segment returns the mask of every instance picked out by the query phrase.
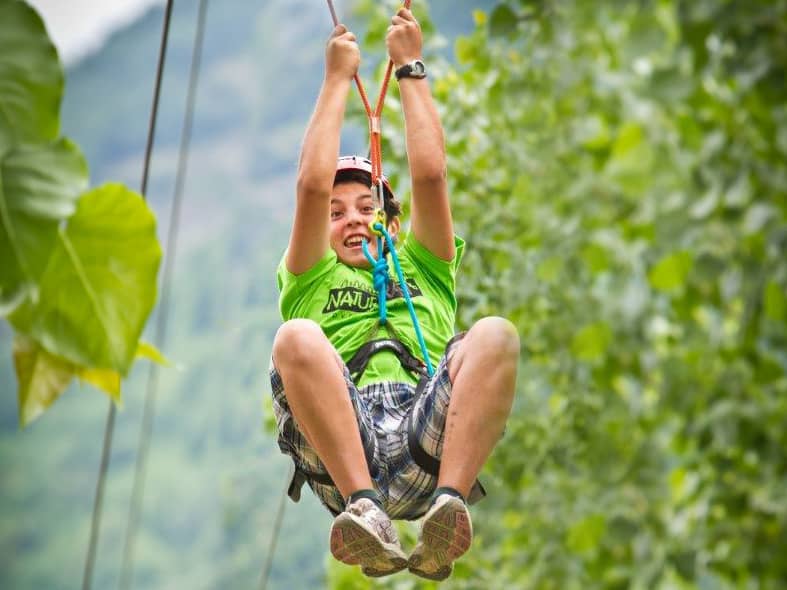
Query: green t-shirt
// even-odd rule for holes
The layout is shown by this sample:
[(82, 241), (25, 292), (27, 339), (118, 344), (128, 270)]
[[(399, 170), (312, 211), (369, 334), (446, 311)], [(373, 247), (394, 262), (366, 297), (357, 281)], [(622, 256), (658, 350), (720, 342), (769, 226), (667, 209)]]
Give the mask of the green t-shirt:
[[(383, 326), (374, 334), (379, 324), (379, 308), (371, 270), (348, 266), (339, 261), (332, 249), (308, 271), (296, 276), (288, 271), (283, 257), (276, 272), (280, 294), (279, 307), (283, 319), (307, 318), (317, 322), (344, 361), (348, 362), (359, 348), (369, 340), (396, 336), (416, 358), (423, 358), (408, 309), (400, 288), (390, 255), (388, 261), (391, 280), (386, 301), (387, 322), (392, 326), (393, 334)], [(455, 236), (456, 254), (452, 261), (442, 260), (430, 252), (409, 233), (397, 252), (432, 364), (436, 367), (447, 343), (454, 333), (456, 307), (455, 284), (456, 273), (464, 248), (464, 240)], [(373, 355), (358, 385), (383, 381), (415, 383), (416, 379), (402, 367), (394, 353), (384, 351)]]

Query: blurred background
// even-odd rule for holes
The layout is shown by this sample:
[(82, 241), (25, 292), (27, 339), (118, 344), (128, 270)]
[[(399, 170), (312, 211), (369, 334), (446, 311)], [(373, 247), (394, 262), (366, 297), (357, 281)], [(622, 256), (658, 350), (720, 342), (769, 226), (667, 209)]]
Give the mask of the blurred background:
[[(491, 496), (473, 510), (477, 541), (442, 588), (572, 588), (787, 589), (787, 172), (787, 2), (718, 0), (462, 0), (414, 1), (426, 35), (431, 84), (444, 121), (457, 232), (469, 241), (460, 279), (460, 329), (487, 314), (507, 316), (518, 325), (524, 348), (514, 415), (483, 476)], [(275, 555), (268, 555), (288, 466), (269, 427), (267, 368), (273, 336), (279, 324), (275, 269), (287, 241), (300, 141), (321, 81), (324, 45), (332, 27), (326, 3), (316, 0), (209, 2), (164, 352), (177, 367), (161, 370), (134, 561), (133, 588), (258, 588), (264, 563), (273, 557), (268, 588), (436, 588), (405, 573), (374, 582), (331, 560), (326, 546), (330, 517), (306, 491), (299, 505), (287, 503)], [(56, 589), (81, 587), (108, 401), (89, 386), (74, 386), (44, 415), (23, 431), (18, 426), (11, 329), (2, 322), (0, 337), (0, 589)], [(115, 179), (138, 191), (164, 12), (162, 1), (125, 6), (78, 41), (74, 22), (56, 15), (66, 4), (37, 0), (37, 5), (65, 62), (66, 88), (61, 113), (62, 134), (79, 143), (89, 162), (92, 186)], [(174, 2), (148, 196), (165, 250), (197, 17), (198, 1)], [(148, 368), (141, 362), (125, 383), (114, 434), (93, 587), (118, 588)], [(335, 4), (360, 39), (367, 92), (374, 101), (385, 57), (383, 37), (397, 3), (347, 0)], [(384, 113), (384, 165), (400, 197), (408, 199), (401, 117), (394, 83)], [(354, 92), (342, 152), (366, 152), (366, 123)], [(69, 4), (71, 15), (106, 9), (97, 3)], [(405, 522), (401, 531), (406, 544), (414, 543), (415, 526)]]

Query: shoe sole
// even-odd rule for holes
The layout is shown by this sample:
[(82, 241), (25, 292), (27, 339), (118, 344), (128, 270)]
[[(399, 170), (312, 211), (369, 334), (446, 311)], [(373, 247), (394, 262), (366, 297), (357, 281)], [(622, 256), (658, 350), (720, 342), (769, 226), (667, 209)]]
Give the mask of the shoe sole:
[(453, 568), (453, 562), (467, 551), (471, 546), (473, 534), (471, 521), (465, 504), (460, 499), (453, 498), (428, 512), (423, 522), (420, 540), (409, 559), (407, 569), (416, 576), (440, 582), (450, 576)]
[(331, 528), (330, 537), (330, 547), (332, 555), (341, 562), (350, 565), (361, 565), (363, 573), (370, 577), (380, 577), (389, 575), (405, 569), (408, 564), (407, 557), (398, 545), (383, 542), (360, 518), (344, 511), (335, 520)]

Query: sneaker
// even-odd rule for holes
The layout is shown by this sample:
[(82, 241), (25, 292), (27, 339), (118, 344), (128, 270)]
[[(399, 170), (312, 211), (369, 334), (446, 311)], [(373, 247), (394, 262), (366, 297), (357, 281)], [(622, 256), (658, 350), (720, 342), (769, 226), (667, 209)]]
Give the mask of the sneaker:
[(449, 577), (453, 569), (453, 562), (470, 548), (473, 535), (471, 518), (465, 503), (462, 499), (446, 494), (440, 494), (424, 517), (418, 542), (408, 562), (408, 567), (411, 573), (430, 580), (440, 581)]
[(336, 517), (330, 531), (330, 551), (336, 559), (348, 565), (360, 565), (364, 574), (371, 577), (380, 577), (389, 575), (407, 568), (407, 558), (402, 550), (393, 524), (388, 516), (374, 502), (367, 498), (359, 498), (347, 506), (346, 510)]

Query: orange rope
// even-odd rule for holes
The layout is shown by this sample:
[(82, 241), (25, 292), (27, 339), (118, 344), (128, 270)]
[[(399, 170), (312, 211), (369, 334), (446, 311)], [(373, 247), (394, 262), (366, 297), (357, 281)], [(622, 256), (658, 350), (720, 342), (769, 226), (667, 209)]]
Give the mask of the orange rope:
[[(370, 159), (372, 163), (372, 185), (377, 186), (383, 174), (382, 165), (381, 132), (381, 118), (385, 97), (393, 70), (393, 62), (389, 59), (387, 69), (382, 83), (375, 110), (372, 110), (359, 75), (356, 73), (354, 77), (355, 82), (369, 120), (370, 144)], [(335, 26), (339, 24), (332, 0), (326, 0)], [(410, 9), (411, 0), (404, 0), (404, 8)]]

